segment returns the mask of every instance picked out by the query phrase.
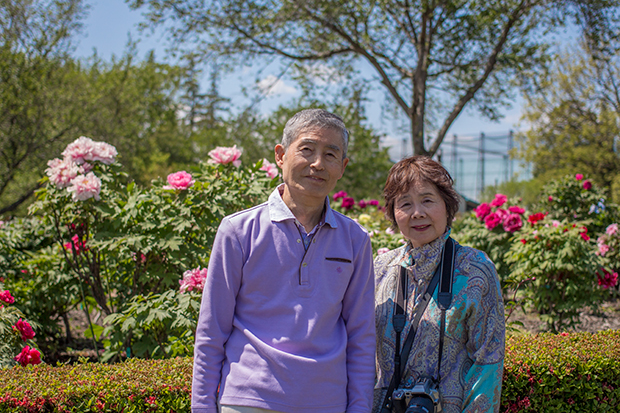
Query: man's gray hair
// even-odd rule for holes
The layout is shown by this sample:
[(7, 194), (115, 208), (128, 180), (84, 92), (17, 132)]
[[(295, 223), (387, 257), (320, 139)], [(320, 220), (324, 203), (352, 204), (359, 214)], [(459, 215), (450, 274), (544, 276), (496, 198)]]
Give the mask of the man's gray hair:
[(323, 109), (307, 109), (299, 112), (289, 119), (285, 126), (281, 143), (285, 150), (304, 132), (312, 132), (324, 129), (331, 129), (341, 133), (343, 140), (343, 160), (347, 153), (349, 133), (341, 117)]

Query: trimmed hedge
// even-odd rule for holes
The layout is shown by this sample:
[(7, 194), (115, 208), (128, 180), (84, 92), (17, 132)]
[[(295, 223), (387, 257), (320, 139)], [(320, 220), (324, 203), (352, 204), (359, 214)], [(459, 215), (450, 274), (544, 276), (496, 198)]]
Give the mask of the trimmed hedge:
[(593, 334), (589, 333), (555, 334), (546, 333), (533, 336), (526, 335), (512, 337), (507, 340), (502, 396), (501, 412), (543, 412), (547, 413), (564, 412), (620, 412), (620, 331), (609, 330)]
[[(190, 412), (190, 395), (192, 368), (192, 358), (177, 358), (165, 360), (148, 360), (134, 359), (118, 364), (89, 363), (54, 367), (47, 365), (16, 367), (1, 371), (0, 392), (0, 412), (176, 412)], [(605, 331), (596, 333), (548, 334), (512, 336), (507, 341), (501, 412), (620, 412), (620, 331)]]
[(23, 367), (19, 366), (0, 371), (0, 412), (120, 412), (127, 413), (150, 412), (190, 412), (190, 398), (192, 371), (192, 358), (175, 358), (166, 360), (154, 360), (132, 359), (119, 364), (91, 363), (58, 366), (42, 365)]

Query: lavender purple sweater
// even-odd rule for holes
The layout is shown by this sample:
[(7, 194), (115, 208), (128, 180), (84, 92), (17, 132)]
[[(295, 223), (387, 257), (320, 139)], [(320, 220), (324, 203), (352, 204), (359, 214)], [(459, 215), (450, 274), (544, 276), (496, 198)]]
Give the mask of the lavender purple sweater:
[(266, 203), (227, 217), (221, 223), (212, 248), (196, 334), (192, 396), (192, 413), (217, 413), (216, 395), (219, 384), (221, 404), (249, 406), (287, 412), (367, 412), (371, 410), (375, 370), (374, 281), (371, 246), (367, 232), (355, 222), (331, 209), (327, 199), (324, 220), (306, 251), (293, 215), (281, 198), (277, 188)]

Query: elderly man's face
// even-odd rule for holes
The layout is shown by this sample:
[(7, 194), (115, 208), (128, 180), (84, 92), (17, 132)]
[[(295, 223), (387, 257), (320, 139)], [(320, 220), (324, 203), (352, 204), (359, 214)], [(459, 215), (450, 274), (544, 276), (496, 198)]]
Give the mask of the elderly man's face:
[(276, 145), (276, 162), (282, 170), (283, 179), (290, 193), (294, 198), (298, 196), (314, 198), (322, 200), (335, 188), (337, 181), (342, 177), (349, 158), (343, 158), (343, 136), (335, 129), (320, 129), (301, 133), (285, 152), (283, 145)]

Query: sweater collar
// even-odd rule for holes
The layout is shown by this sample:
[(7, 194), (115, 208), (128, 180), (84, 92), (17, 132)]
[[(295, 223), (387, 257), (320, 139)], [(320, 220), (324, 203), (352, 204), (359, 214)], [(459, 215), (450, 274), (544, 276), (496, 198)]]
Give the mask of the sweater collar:
[[(295, 220), (297, 219), (282, 199), (282, 193), (285, 184), (281, 184), (270, 194), (268, 201), (270, 217), (273, 222), (279, 222), (287, 220)], [(320, 226), (324, 223), (333, 228), (337, 228), (337, 223), (332, 209), (331, 209), (328, 196), (325, 200), (324, 212), (319, 224)]]

